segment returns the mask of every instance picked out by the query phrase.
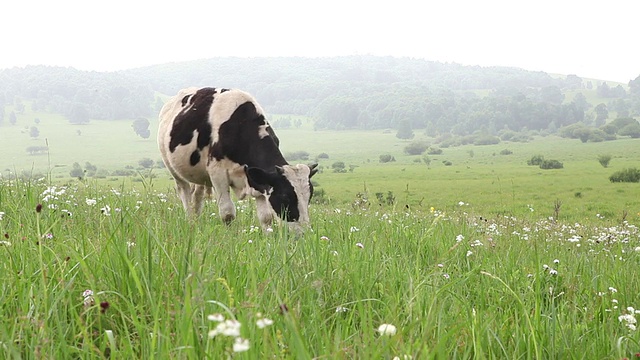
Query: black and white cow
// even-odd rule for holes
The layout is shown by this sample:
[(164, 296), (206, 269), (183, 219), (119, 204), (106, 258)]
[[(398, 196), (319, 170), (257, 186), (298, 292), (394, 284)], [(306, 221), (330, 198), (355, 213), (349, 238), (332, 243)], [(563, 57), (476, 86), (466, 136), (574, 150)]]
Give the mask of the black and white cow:
[(234, 189), (237, 198), (243, 199), (248, 195), (255, 197), (258, 217), (263, 228), (268, 228), (277, 215), (295, 227), (309, 224), (309, 202), (314, 190), (309, 179), (317, 172), (314, 165), (310, 166), (303, 164), (289, 165), (278, 148), (279, 142), (268, 122), (261, 107), (251, 95), (238, 89), (202, 88), (189, 88), (181, 90), (164, 105), (160, 113), (160, 122), (158, 134), (158, 143), (165, 165), (175, 179), (177, 192), (187, 213), (198, 215), (202, 210), (205, 192), (213, 187), (222, 221), (230, 223), (236, 216), (235, 206), (230, 197), (230, 188)]

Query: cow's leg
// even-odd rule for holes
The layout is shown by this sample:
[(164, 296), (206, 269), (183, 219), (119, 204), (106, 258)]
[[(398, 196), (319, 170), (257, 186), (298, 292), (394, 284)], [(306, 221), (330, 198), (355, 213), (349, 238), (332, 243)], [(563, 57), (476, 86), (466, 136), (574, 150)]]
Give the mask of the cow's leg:
[(194, 183), (194, 187), (192, 195), (192, 200), (193, 212), (196, 216), (201, 214), (203, 208), (205, 192), (207, 188), (207, 186), (203, 185), (195, 185)]
[(193, 215), (193, 210), (191, 204), (191, 197), (192, 191), (190, 183), (182, 179), (175, 177), (176, 187), (176, 192), (182, 202), (184, 208), (188, 215)]
[(236, 209), (230, 195), (230, 185), (228, 176), (226, 171), (215, 170), (210, 172), (210, 177), (216, 197), (220, 217), (224, 222), (228, 224), (236, 218)]
[(274, 214), (270, 205), (267, 199), (263, 194), (259, 196), (255, 197), (257, 214), (260, 223), (262, 227), (265, 231), (270, 228), (274, 219)]

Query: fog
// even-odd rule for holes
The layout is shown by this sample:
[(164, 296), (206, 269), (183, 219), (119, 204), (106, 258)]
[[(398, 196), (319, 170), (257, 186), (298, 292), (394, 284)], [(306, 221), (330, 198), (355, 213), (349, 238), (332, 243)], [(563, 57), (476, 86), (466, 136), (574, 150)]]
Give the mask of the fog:
[(580, 1), (541, 1), (519, 2), (495, 0), (483, 1), (426, 1), (418, 8), (415, 1), (374, 2), (329, 0), (314, 4), (294, 1), (256, 1), (230, 2), (198, 1), (165, 5), (150, 1), (116, 1), (97, 3), (72, 0), (59, 2), (27, 0), (3, 4), (3, 20), (0, 24), (4, 47), (0, 68), (41, 64), (73, 67), (84, 70), (112, 71), (163, 63), (226, 56), (254, 57), (267, 56), (298, 56), (377, 55), (420, 58), (432, 61), (453, 62), (468, 65), (520, 67), (524, 69), (610, 80), (626, 83), (639, 74), (633, 27), (637, 7), (634, 1), (613, 1), (597, 5)]

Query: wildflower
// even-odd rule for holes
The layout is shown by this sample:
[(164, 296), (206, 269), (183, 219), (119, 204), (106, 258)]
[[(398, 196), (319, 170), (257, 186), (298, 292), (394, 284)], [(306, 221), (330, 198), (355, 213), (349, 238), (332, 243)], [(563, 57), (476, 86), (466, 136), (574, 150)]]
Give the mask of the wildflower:
[(256, 324), (258, 328), (262, 329), (269, 326), (273, 324), (273, 320), (266, 318), (261, 318), (256, 321)]
[(104, 207), (100, 209), (102, 214), (103, 213), (106, 216), (110, 216), (110, 213), (111, 209), (109, 205), (105, 205)]
[(110, 306), (109, 302), (105, 301), (100, 303), (101, 313), (105, 313), (108, 309)]
[(629, 330), (634, 331), (636, 330), (636, 324), (637, 322), (635, 316), (632, 314), (623, 314), (618, 317), (619, 321), (620, 322), (624, 324)]
[(321, 235), (320, 240), (326, 241), (329, 241), (330, 239), (326, 236), (322, 236)]
[(461, 201), (457, 204), (460, 206), (462, 206), (467, 205), (462, 201)]
[(236, 337), (240, 336), (240, 331), (241, 323), (234, 319), (230, 319), (221, 322), (212, 330), (207, 334), (211, 339), (220, 334), (226, 336), (232, 337)]
[(36, 205), (36, 209), (35, 209), (37, 213), (40, 213), (42, 210), (42, 206), (43, 208), (42, 203), (41, 205), (40, 203)]
[(558, 274), (557, 270), (551, 268), (549, 271), (549, 274), (552, 275), (556, 275)]
[(554, 259), (553, 262), (555, 264), (559, 264), (560, 260), (558, 259)]
[(88, 289), (84, 291), (82, 295), (83, 297), (83, 303), (85, 307), (89, 307), (93, 305), (94, 305), (93, 292), (92, 290)]
[(267, 227), (266, 232), (268, 233), (272, 233), (274, 231), (273, 228), (269, 227)]
[(0, 243), (0, 245), (7, 246), (11, 246), (11, 242), (3, 240), (1, 240)]
[(435, 208), (434, 207), (430, 207), (430, 212), (433, 213), (435, 212)]
[(88, 197), (85, 201), (87, 205), (92, 206), (96, 204), (98, 202), (94, 199), (88, 199)]
[(390, 324), (383, 324), (379, 326), (377, 330), (380, 334), (381, 335), (392, 336), (396, 334), (397, 330), (397, 329), (394, 325)]
[(546, 270), (550, 267), (546, 264), (543, 264), (543, 269)]
[(224, 321), (225, 319), (223, 315), (219, 313), (215, 313), (217, 314), (211, 314), (207, 316), (207, 318), (209, 321), (220, 322)]
[(49, 239), (49, 240), (54, 238), (54, 235), (53, 234), (49, 232), (49, 233), (44, 234), (43, 236), (45, 239)]
[(136, 244), (135, 242), (131, 242), (129, 241), (126, 243), (127, 247), (127, 248), (131, 248), (135, 246)]
[(358, 242), (357, 244), (356, 242), (356, 246), (362, 249), (364, 248), (364, 245), (362, 243)]
[(483, 243), (479, 240), (474, 240), (470, 245), (471, 247), (482, 246), (483, 246)]
[(444, 266), (444, 265), (440, 263), (438, 264), (437, 265), (438, 268), (443, 268)]
[(348, 311), (349, 309), (347, 308), (342, 306), (338, 306), (335, 311), (337, 313), (343, 313)]
[(464, 240), (464, 236), (461, 234), (460, 234), (456, 236), (456, 242), (460, 242)]
[(617, 293), (617, 289), (612, 287), (609, 287), (608, 290), (612, 293)]
[(360, 231), (360, 229), (354, 226), (351, 226), (350, 228), (350, 232), (356, 232)]
[(468, 257), (472, 255), (473, 253), (473, 252), (469, 250), (468, 252), (467, 250), (466, 256)]
[(5, 215), (5, 212), (0, 212), (0, 220), (2, 220), (4, 215)]
[(250, 347), (248, 339), (244, 339), (240, 337), (236, 337), (236, 338), (233, 345), (233, 351), (236, 352), (243, 352), (249, 350)]
[(284, 303), (283, 303), (279, 305), (279, 309), (281, 314), (284, 314), (288, 312), (289, 311), (287, 305)]
[(448, 280), (449, 278), (450, 280), (450, 275), (446, 273), (445, 274), (444, 272), (443, 277)]

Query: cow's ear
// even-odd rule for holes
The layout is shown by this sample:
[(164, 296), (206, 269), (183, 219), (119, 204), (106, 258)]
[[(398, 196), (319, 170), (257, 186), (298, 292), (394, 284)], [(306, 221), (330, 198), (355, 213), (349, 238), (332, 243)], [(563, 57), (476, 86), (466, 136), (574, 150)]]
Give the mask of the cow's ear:
[(259, 168), (253, 167), (249, 167), (245, 165), (244, 168), (249, 184), (251, 187), (263, 193), (268, 191), (273, 185), (273, 175)]

